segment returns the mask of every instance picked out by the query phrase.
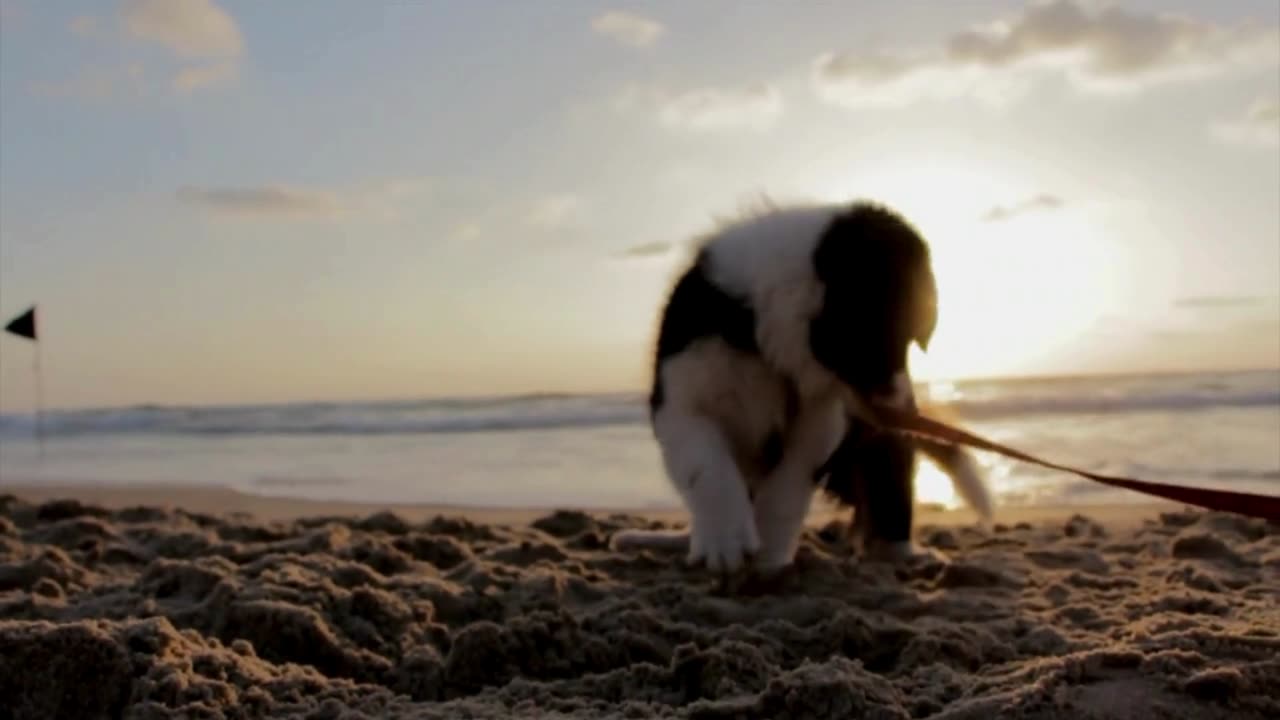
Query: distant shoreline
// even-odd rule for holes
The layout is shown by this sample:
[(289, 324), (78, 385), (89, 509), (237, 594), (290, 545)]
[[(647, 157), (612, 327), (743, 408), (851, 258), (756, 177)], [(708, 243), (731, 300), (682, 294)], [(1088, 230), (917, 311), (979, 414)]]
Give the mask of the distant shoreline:
[[(125, 412), (143, 410), (172, 410), (176, 409), (211, 410), (238, 408), (266, 408), (313, 405), (382, 405), (459, 402), (464, 403), (491, 402), (500, 403), (525, 400), (603, 397), (643, 397), (648, 391), (642, 387), (637, 389), (586, 391), (577, 392), (549, 390), (502, 394), (398, 396), (377, 398), (369, 397), (282, 400), (194, 403), (165, 403), (150, 401), (112, 405), (47, 405), (44, 412), (67, 413)], [(1002, 384), (1011, 385), (1044, 383), (1048, 384), (1095, 380), (1100, 381), (1112, 380), (1119, 381), (1147, 378), (1157, 379), (1214, 375), (1234, 376), (1267, 373), (1280, 373), (1280, 367), (1188, 370), (1155, 370), (1147, 372), (1109, 372), (1065, 374), (985, 376), (915, 379), (915, 386), (922, 387), (937, 383), (968, 384)], [(31, 417), (35, 409), (8, 410), (0, 405), (0, 417)]]

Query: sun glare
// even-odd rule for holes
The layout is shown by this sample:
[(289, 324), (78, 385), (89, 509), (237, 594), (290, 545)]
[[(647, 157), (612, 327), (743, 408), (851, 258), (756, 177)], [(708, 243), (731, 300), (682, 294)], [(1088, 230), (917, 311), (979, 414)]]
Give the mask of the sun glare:
[(934, 463), (922, 457), (917, 464), (918, 469), (915, 479), (916, 498), (918, 503), (940, 505), (947, 509), (952, 509), (957, 507), (959, 501), (951, 480)]
[(984, 223), (967, 237), (962, 234), (934, 244), (934, 262), (940, 296), (939, 323), (928, 353), (916, 352), (912, 370), (919, 379), (950, 378), (977, 375), (1000, 375), (1025, 371), (1072, 350), (1075, 343), (1096, 324), (1112, 302), (1117, 259), (1105, 252), (1103, 240), (1079, 219), (1058, 211), (1030, 213), (998, 223)]
[[(940, 296), (939, 323), (927, 354), (912, 347), (911, 364), (913, 376), (921, 380), (1004, 375), (1028, 371), (1047, 359), (1070, 351), (1082, 335), (1093, 327), (1113, 299), (1113, 290), (1123, 264), (1118, 248), (1070, 207), (1054, 207), (1049, 203), (1018, 209), (1019, 205), (1037, 194), (1038, 183), (993, 169), (970, 167), (959, 161), (948, 164), (937, 157), (903, 162), (894, 169), (826, 182), (822, 197), (832, 199), (871, 195), (903, 213), (930, 242)], [(998, 220), (987, 219), (987, 212), (996, 207), (1010, 209)]]

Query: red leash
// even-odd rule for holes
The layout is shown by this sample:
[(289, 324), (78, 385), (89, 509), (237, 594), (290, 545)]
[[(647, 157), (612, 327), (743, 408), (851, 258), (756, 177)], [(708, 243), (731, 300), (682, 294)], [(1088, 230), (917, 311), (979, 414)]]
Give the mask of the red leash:
[(1275, 496), (1163, 484), (1127, 478), (1097, 474), (1047, 461), (917, 414), (878, 407), (875, 411), (877, 418), (888, 427), (903, 432), (925, 436), (953, 444), (960, 444), (994, 452), (1045, 467), (1075, 474), (1104, 484), (1181, 502), (1208, 509), (1230, 512), (1265, 519), (1274, 523), (1280, 523), (1280, 496)]

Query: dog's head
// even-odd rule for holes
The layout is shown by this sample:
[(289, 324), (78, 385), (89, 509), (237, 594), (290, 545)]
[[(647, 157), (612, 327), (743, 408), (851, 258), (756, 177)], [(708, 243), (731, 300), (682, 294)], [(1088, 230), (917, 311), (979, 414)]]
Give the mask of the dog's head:
[(817, 243), (812, 257), (815, 274), (823, 287), (823, 304), (810, 326), (810, 345), (814, 356), (863, 402), (888, 404), (901, 409), (914, 408), (907, 365), (908, 348), (913, 341), (926, 352), (937, 323), (937, 290), (928, 246), (916, 230), (893, 211), (873, 204), (857, 203), (833, 219)]

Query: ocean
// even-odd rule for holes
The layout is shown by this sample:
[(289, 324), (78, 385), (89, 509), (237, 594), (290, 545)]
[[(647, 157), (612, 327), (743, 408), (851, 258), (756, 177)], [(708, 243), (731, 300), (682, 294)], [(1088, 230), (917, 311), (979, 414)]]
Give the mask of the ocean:
[[(150, 406), (48, 412), (45, 416), (45, 453), (40, 457), (32, 415), (0, 414), (0, 483), (146, 484), (164, 486), (220, 485), (260, 495), (386, 503), (412, 502), (509, 507), (587, 506), (643, 510), (679, 506), (665, 480), (641, 394), (577, 395), (546, 394), (488, 399), (440, 399), (363, 403), (315, 403), (197, 407)], [(1049, 459), (1095, 471), (1159, 481), (1280, 494), (1280, 370), (1235, 373), (960, 382), (921, 384), (920, 399), (948, 406), (962, 427)], [(1082, 504), (1143, 501), (1148, 497), (986, 453), (978, 453), (998, 502), (1005, 505)], [(947, 479), (925, 462), (918, 479), (919, 500), (954, 507), (960, 505)]]

